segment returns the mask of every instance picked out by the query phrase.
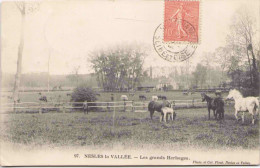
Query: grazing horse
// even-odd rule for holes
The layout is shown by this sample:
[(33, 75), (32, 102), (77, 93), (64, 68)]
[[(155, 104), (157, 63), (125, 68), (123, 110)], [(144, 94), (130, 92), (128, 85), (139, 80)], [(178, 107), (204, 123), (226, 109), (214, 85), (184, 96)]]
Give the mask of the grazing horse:
[(38, 99), (41, 101), (47, 102), (47, 97), (46, 96), (42, 96)]
[(139, 95), (139, 99), (142, 100), (146, 100), (147, 99), (145, 95)]
[(202, 102), (206, 101), (207, 102), (208, 112), (208, 119), (210, 119), (210, 110), (213, 110), (213, 113), (216, 120), (216, 116), (217, 117), (215, 112), (216, 108), (216, 106), (214, 102), (215, 99), (210, 97), (204, 93), (201, 94), (202, 98)]
[(150, 113), (151, 120), (153, 120), (153, 115), (156, 110), (157, 112), (161, 113), (161, 121), (162, 121), (164, 114), (163, 116), (162, 108), (165, 107), (169, 107), (171, 106), (169, 102), (167, 101), (162, 102), (154, 101), (150, 101), (148, 105), (148, 110)]
[(249, 112), (252, 116), (252, 124), (254, 124), (255, 123), (256, 115), (259, 114), (259, 101), (257, 97), (248, 97), (244, 98), (240, 92), (238, 90), (235, 89), (231, 90), (230, 90), (228, 95), (226, 99), (231, 99), (233, 98), (235, 102), (235, 116), (238, 122), (240, 119), (238, 117), (238, 112), (243, 112), (242, 119), (242, 123), (244, 123), (244, 112)]

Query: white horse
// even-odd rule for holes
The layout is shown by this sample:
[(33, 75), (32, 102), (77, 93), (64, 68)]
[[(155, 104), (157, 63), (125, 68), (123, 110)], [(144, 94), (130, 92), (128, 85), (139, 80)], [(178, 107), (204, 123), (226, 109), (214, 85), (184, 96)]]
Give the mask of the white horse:
[(152, 101), (157, 101), (158, 100), (158, 96), (152, 96)]
[(170, 107), (163, 107), (162, 109), (162, 113), (163, 115), (161, 117), (161, 122), (164, 120), (166, 123), (168, 119), (168, 113), (170, 115), (170, 119), (173, 121), (175, 119), (176, 115), (174, 108), (174, 104), (172, 101), (170, 104)]
[(257, 97), (249, 97), (243, 98), (242, 94), (237, 90), (235, 89), (231, 90), (230, 89), (229, 95), (228, 93), (227, 99), (229, 99), (233, 98), (235, 102), (235, 116), (237, 120), (239, 120), (238, 116), (238, 112), (243, 112), (242, 119), (242, 123), (244, 123), (244, 112), (249, 112), (252, 116), (252, 124), (254, 124), (255, 123), (256, 115), (259, 114), (259, 101)]

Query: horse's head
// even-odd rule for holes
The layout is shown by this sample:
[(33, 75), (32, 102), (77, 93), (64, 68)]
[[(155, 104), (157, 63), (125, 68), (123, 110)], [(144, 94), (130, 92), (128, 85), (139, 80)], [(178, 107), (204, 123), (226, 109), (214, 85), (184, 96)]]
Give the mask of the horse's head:
[(241, 93), (237, 90), (236, 89), (232, 89), (231, 91), (230, 89), (228, 96), (227, 95), (226, 100), (237, 99), (238, 98), (242, 98), (242, 97)]
[(205, 93), (201, 93), (202, 101), (203, 103), (206, 99), (206, 94)]

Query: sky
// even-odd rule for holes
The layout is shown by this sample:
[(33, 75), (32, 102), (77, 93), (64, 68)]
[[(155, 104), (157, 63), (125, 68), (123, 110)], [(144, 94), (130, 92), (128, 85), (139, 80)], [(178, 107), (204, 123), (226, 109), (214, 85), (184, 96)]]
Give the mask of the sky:
[[(25, 41), (22, 68), (22, 73), (43, 72), (48, 72), (48, 59), (50, 53), (50, 74), (66, 74), (73, 73), (74, 68), (80, 66), (79, 73), (91, 73), (93, 71), (89, 62), (89, 55), (93, 50), (100, 49), (123, 43), (130, 43), (145, 44), (151, 48), (151, 50), (146, 58), (144, 66), (147, 68), (151, 66), (186, 66), (185, 62), (178, 62), (174, 63), (163, 60), (154, 50), (152, 41), (154, 32), (157, 26), (163, 22), (164, 5), (164, 1), (160, 0), (151, 0), (147, 1), (141, 0), (118, 1), (104, 0), (100, 1), (82, 0), (54, 0), (50, 1), (42, 1), (38, 10), (33, 13), (26, 16), (25, 29)], [(242, 7), (248, 8), (251, 12), (259, 17), (259, 7), (260, 1), (256, 0), (200, 0), (200, 36), (201, 40), (196, 51), (189, 61), (193, 66), (200, 62), (204, 52), (213, 52), (217, 48), (224, 45), (234, 13)], [(2, 2), (1, 9), (1, 56), (2, 72), (7, 73), (16, 73), (16, 68), (17, 56), (20, 37), (21, 23), (21, 16), (13, 1)]]

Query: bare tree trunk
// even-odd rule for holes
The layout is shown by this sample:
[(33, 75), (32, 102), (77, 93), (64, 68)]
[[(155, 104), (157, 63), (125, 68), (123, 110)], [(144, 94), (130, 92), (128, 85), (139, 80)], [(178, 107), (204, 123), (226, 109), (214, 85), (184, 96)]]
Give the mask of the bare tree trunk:
[(48, 64), (48, 93), (50, 89), (50, 67), (49, 69), (50, 65), (50, 60), (51, 52), (49, 48)]
[(17, 68), (17, 72), (16, 72), (14, 88), (13, 95), (14, 106), (14, 110), (15, 112), (15, 107), (17, 102), (19, 98), (19, 92), (20, 82), (22, 67), (22, 59), (24, 44), (24, 26), (25, 18), (25, 14), (20, 15), (22, 16), (21, 21), (21, 27), (20, 44), (18, 50)]

